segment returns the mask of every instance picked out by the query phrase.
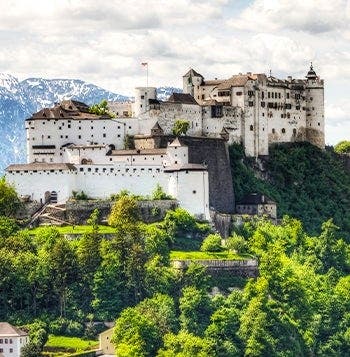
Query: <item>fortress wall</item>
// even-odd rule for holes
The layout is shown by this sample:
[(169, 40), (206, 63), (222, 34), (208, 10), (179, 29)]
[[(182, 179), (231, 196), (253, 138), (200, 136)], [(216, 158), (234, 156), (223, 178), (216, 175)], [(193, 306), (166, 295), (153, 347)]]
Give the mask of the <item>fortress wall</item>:
[(219, 212), (226, 213), (233, 213), (235, 205), (231, 171), (229, 159), (225, 141), (222, 139), (207, 138), (199, 137), (182, 137), (181, 141), (189, 147), (189, 162), (201, 164), (206, 163), (208, 169), (209, 183), (209, 207)]

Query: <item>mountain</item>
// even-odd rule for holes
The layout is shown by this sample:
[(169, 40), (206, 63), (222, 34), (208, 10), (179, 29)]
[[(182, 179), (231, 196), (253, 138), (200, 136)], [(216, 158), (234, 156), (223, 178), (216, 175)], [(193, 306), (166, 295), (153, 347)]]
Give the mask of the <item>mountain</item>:
[[(130, 97), (111, 92), (95, 85), (78, 79), (54, 79), (30, 78), (20, 81), (16, 78), (8, 74), (0, 74), (0, 131), (1, 135), (0, 148), (0, 176), (6, 167), (11, 163), (25, 162), (26, 151), (25, 146), (25, 139), (24, 120), (32, 114), (44, 107), (49, 107), (64, 99), (75, 99), (84, 102), (89, 105), (100, 102), (103, 98), (109, 101), (123, 101), (132, 99)], [(171, 87), (160, 87), (157, 91), (160, 100), (165, 100), (174, 92), (180, 92), (180, 89)]]

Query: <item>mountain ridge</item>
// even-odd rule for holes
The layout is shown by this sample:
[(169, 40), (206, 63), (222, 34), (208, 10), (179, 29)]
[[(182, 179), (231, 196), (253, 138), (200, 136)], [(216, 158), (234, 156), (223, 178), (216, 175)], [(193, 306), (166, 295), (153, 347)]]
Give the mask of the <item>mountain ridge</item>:
[[(94, 84), (78, 79), (48, 79), (37, 77), (31, 77), (20, 81), (15, 77), (10, 74), (4, 73), (0, 73), (0, 124), (1, 128), (0, 155), (0, 175), (2, 175), (5, 169), (10, 163), (25, 162), (26, 153), (25, 144), (25, 137), (24, 120), (39, 110), (45, 107), (50, 107), (64, 99), (75, 99), (84, 102), (89, 105), (97, 103), (104, 99), (111, 101), (123, 101), (132, 99), (132, 97), (112, 92), (104, 89)], [(157, 89), (158, 99), (164, 100), (175, 91), (181, 91), (180, 89), (172, 87), (161, 87)]]

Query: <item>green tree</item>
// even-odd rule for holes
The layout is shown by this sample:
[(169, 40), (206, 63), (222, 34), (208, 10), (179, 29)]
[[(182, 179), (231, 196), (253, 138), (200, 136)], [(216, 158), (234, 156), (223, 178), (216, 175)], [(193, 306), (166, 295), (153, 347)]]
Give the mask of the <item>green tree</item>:
[(173, 300), (169, 296), (157, 294), (152, 298), (143, 301), (133, 308), (128, 308), (124, 310), (116, 321), (112, 341), (114, 342), (118, 356), (155, 356), (157, 351), (162, 345), (162, 335), (172, 332), (175, 321), (175, 309)]
[(222, 250), (221, 241), (221, 236), (218, 234), (209, 234), (204, 240), (200, 248), (201, 251), (208, 252), (218, 252)]
[(190, 287), (185, 287), (182, 291), (182, 295), (179, 302), (180, 314), (179, 321), (180, 319), (181, 329), (197, 335), (203, 336), (205, 330), (209, 323), (210, 315), (212, 311), (210, 300), (207, 293), (203, 290), (199, 290), (192, 286), (188, 286)]
[(136, 199), (134, 197), (127, 195), (123, 195), (115, 202), (111, 210), (111, 214), (108, 218), (108, 224), (113, 227), (122, 234), (123, 233), (130, 233), (136, 231), (133, 229), (138, 227), (139, 219), (139, 212)]
[(350, 141), (344, 140), (336, 144), (334, 148), (334, 151), (340, 154), (349, 153), (350, 153)]
[(60, 314), (61, 317), (66, 315), (67, 296), (67, 292), (70, 285), (79, 281), (78, 268), (77, 258), (74, 252), (65, 238), (59, 238), (54, 245), (51, 252), (49, 254), (49, 259), (50, 265), (52, 269), (53, 275), (53, 281), (54, 287), (59, 296), (59, 300)]
[(168, 334), (164, 336), (164, 347), (160, 349), (157, 355), (159, 357), (213, 357), (218, 355), (215, 352), (215, 348), (214, 344), (212, 340), (207, 338), (202, 338), (191, 333), (187, 331), (181, 330), (177, 335), (172, 333)]
[(16, 220), (5, 216), (0, 216), (0, 245), (1, 247), (1, 243), (2, 239), (1, 238), (6, 238), (12, 235), (18, 231), (19, 230), (19, 226), (17, 225)]
[(3, 216), (10, 217), (14, 216), (18, 209), (20, 208), (21, 204), (18, 196), (14, 188), (6, 182), (5, 177), (1, 177), (3, 178), (0, 178), (0, 216)]
[(245, 253), (247, 249), (247, 242), (244, 237), (241, 236), (235, 233), (233, 233), (233, 235), (227, 239), (227, 241), (226, 245), (228, 249), (233, 250), (239, 254), (241, 253)]
[(111, 117), (115, 117), (114, 116), (113, 114), (109, 112), (108, 104), (107, 100), (103, 99), (100, 103), (92, 105), (89, 109), (89, 112), (94, 114), (102, 116), (107, 115)]
[(170, 195), (166, 194), (162, 188), (158, 183), (156, 186), (156, 187), (152, 193), (152, 199), (155, 200), (166, 200), (173, 199)]
[(189, 129), (190, 124), (189, 121), (185, 120), (176, 120), (172, 129), (173, 135), (177, 136), (186, 135), (186, 134)]

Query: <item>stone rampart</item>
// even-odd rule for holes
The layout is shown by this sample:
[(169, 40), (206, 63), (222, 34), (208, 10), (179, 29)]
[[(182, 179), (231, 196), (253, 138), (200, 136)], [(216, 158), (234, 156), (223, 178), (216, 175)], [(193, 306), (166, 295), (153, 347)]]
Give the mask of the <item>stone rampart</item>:
[(250, 259), (248, 260), (194, 260), (172, 260), (171, 265), (178, 269), (187, 269), (189, 265), (193, 262), (201, 265), (205, 267), (209, 273), (219, 273), (225, 271), (232, 273), (232, 275), (236, 276), (245, 277), (254, 277), (258, 276), (258, 261), (254, 259)]
[[(66, 204), (66, 220), (72, 224), (86, 224), (87, 219), (89, 218), (94, 209), (98, 209), (100, 213), (100, 217), (102, 221), (106, 221), (114, 203), (112, 200), (69, 200)], [(175, 209), (178, 205), (177, 200), (142, 200), (138, 202), (141, 220), (146, 223), (150, 223), (162, 220), (165, 216), (167, 211)]]

